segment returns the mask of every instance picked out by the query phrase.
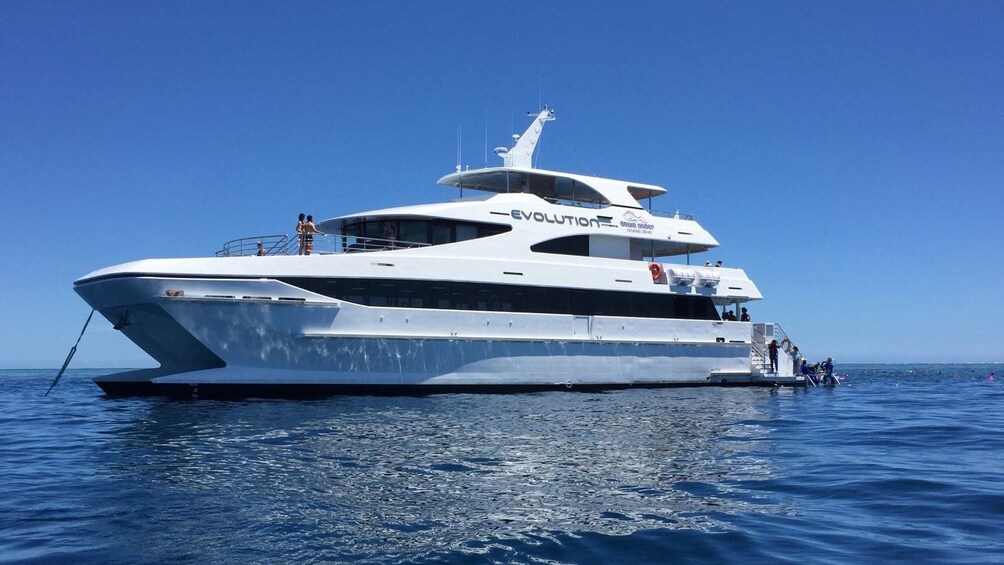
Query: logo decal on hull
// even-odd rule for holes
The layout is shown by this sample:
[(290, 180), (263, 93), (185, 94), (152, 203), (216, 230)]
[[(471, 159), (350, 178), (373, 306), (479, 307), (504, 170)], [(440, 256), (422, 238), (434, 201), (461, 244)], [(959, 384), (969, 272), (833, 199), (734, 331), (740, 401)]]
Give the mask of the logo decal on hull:
[(644, 213), (640, 214), (633, 211), (626, 211), (623, 215), (619, 225), (631, 233), (636, 233), (651, 234), (655, 226), (646, 217)]
[(568, 225), (584, 227), (617, 227), (612, 223), (611, 218), (602, 216), (596, 217), (587, 217), (571, 215), (563, 215), (553, 214), (536, 211), (528, 211), (513, 209), (510, 214), (513, 219), (520, 220), (561, 225)]

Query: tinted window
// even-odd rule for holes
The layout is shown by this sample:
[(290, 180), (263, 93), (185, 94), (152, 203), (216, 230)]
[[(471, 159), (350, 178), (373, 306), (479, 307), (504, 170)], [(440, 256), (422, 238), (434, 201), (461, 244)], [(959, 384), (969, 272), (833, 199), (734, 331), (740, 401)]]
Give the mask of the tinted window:
[(589, 256), (589, 235), (577, 235), (554, 239), (540, 243), (531, 246), (531, 251), (535, 252), (568, 255)]
[(399, 230), (398, 240), (403, 242), (422, 243), (429, 243), (428, 222), (411, 220), (402, 220), (399, 224), (400, 232)]
[(305, 277), (280, 279), (286, 283), (333, 298), (363, 305), (378, 306), (485, 311), (502, 311), (562, 314), (716, 320), (721, 319), (710, 297), (643, 293), (459, 282), (384, 279), (326, 279)]
[(505, 225), (445, 220), (387, 219), (360, 221), (345, 225), (340, 232), (344, 237), (344, 251), (360, 251), (384, 249), (388, 247), (388, 241), (393, 240), (397, 246), (408, 247), (412, 244), (427, 244), (438, 245), (491, 236), (510, 231), (512, 226)]

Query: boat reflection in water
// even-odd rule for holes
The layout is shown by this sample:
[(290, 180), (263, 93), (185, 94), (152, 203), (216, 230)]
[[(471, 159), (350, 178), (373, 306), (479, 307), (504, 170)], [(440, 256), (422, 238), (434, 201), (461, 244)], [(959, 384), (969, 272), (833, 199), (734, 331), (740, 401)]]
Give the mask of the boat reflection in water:
[[(729, 516), (785, 513), (788, 509), (743, 485), (786, 475), (761, 456), (778, 401), (799, 391), (788, 389), (665, 389), (573, 394), (551, 392), (527, 395), (456, 395), (423, 397), (346, 397), (315, 401), (258, 401), (239, 403), (153, 401), (147, 410), (130, 410), (131, 420), (117, 421), (105, 438), (106, 471), (127, 483), (162, 485), (169, 502), (140, 499), (136, 517), (152, 511), (168, 521), (174, 513), (207, 528), (202, 537), (212, 539), (214, 515), (233, 515), (226, 522), (246, 525), (234, 535), (254, 547), (256, 536), (267, 539), (272, 556), (283, 550), (294, 556), (308, 543), (316, 555), (339, 558), (413, 550), (417, 547), (463, 554), (480, 552), (497, 543), (533, 543), (584, 532), (623, 536), (650, 529), (730, 531)], [(151, 525), (135, 524), (136, 543), (149, 543)], [(220, 532), (220, 557), (228, 555), (230, 532)], [(169, 532), (152, 536), (164, 544), (175, 543)]]

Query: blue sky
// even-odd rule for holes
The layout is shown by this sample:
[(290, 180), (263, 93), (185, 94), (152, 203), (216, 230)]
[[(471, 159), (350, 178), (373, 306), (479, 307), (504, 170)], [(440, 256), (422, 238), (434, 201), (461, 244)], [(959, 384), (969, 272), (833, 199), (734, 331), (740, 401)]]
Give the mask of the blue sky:
[[(72, 280), (100, 267), (146, 257), (206, 256), (234, 237), (289, 231), (300, 210), (325, 218), (361, 210), (453, 198), (457, 193), (434, 183), (456, 165), (458, 126), (463, 128), (463, 164), (483, 166), (486, 123), (490, 147), (507, 144), (543, 101), (558, 111), (542, 138), (538, 166), (663, 185), (670, 193), (653, 201), (657, 210), (691, 212), (723, 245), (703, 257), (746, 269), (766, 298), (750, 307), (755, 318), (779, 321), (811, 357), (833, 356), (838, 362), (1004, 362), (1004, 228), (1004, 3), (998, 2), (396, 2), (7, 2), (0, 3), (0, 260), (0, 368), (59, 367), (90, 309), (72, 290)], [(95, 319), (82, 342), (73, 367), (144, 367), (154, 362), (101, 319)]]

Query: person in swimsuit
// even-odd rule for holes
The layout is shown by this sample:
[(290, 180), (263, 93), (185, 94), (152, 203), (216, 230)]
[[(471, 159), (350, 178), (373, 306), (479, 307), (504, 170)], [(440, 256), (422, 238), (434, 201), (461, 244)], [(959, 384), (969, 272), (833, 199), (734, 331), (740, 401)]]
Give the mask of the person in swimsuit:
[(296, 232), (298, 240), (298, 255), (303, 255), (305, 250), (305, 238), (303, 229), (305, 214), (300, 212), (296, 226)]
[(304, 244), (304, 255), (310, 255), (313, 250), (313, 238), (314, 234), (325, 235), (324, 233), (317, 229), (313, 222), (312, 215), (306, 215), (306, 221), (303, 225), (302, 229)]

